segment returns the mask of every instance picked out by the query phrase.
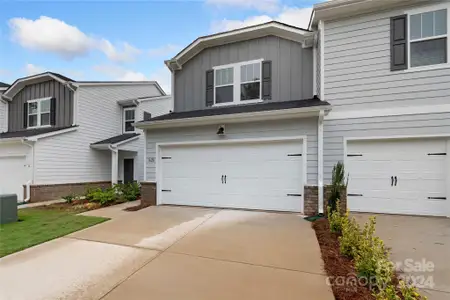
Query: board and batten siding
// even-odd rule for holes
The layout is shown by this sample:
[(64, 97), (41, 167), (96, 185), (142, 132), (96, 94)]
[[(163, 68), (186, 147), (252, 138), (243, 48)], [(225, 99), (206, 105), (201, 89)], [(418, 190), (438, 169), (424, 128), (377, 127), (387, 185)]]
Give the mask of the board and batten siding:
[(381, 13), (359, 16), (342, 20), (325, 23), (325, 99), (333, 105), (333, 111), (379, 109), (377, 108), (445, 104), (449, 102), (450, 92), (450, 69), (440, 69), (416, 72), (404, 71), (391, 71), (390, 60), (390, 18), (394, 16), (403, 15), (408, 8), (403, 8)]
[(206, 85), (206, 71), (216, 66), (261, 59), (272, 61), (272, 101), (285, 101), (312, 98), (313, 94), (313, 59), (312, 48), (303, 48), (300, 43), (273, 36), (268, 36), (209, 48), (202, 51), (183, 65), (183, 68), (175, 73), (175, 112), (205, 109)]
[(8, 116), (8, 124), (9, 128), (8, 131), (18, 131), (26, 129), (24, 126), (23, 116), (24, 118), (23, 107), (24, 103), (30, 100), (48, 97), (52, 97), (56, 98), (56, 127), (64, 127), (71, 126), (73, 122), (73, 92), (57, 80), (50, 80), (44, 82), (27, 85), (13, 97), (13, 100), (9, 103)]
[[(8, 109), (8, 105), (6, 101), (0, 100), (0, 133), (2, 132), (6, 132), (8, 129), (7, 119)], [(1, 90), (0, 92), (0, 97), (3, 92)]]
[[(121, 100), (146, 97), (158, 96), (161, 94), (152, 83), (147, 85), (123, 86), (93, 86), (81, 87), (77, 90), (78, 104), (78, 126), (76, 131), (62, 134), (48, 138), (40, 139), (36, 144), (36, 165), (35, 184), (77, 183), (99, 181), (111, 181), (111, 152), (107, 150), (96, 150), (90, 148), (90, 144), (105, 139), (122, 134), (122, 122), (123, 114), (122, 107), (116, 101)], [(143, 170), (143, 136), (140, 143), (137, 140), (133, 148), (137, 153)], [(143, 179), (143, 171), (140, 171), (139, 180)]]
[(337, 120), (329, 120), (324, 122), (324, 178), (326, 183), (331, 182), (331, 175), (333, 166), (339, 161), (344, 161), (344, 138), (384, 137), (432, 135), (448, 135), (450, 138), (450, 113), (437, 113), (433, 114), (408, 115), (398, 116), (391, 116)]
[(262, 138), (274, 138), (298, 136), (307, 136), (307, 184), (317, 184), (317, 118), (308, 118), (306, 119), (299, 119), (272, 121), (243, 123), (238, 123), (226, 124), (226, 135), (221, 137), (216, 134), (217, 129), (217, 125), (208, 125), (192, 127), (147, 130), (147, 181), (156, 181), (156, 144), (163, 143), (221, 140), (232, 140)]

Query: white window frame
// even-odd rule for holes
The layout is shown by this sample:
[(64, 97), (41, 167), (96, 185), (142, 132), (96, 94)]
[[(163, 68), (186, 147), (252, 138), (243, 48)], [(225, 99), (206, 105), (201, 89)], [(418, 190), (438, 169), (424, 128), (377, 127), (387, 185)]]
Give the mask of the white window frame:
[[(262, 93), (262, 63), (265, 59), (261, 58), (260, 59), (230, 64), (213, 67), (214, 73), (214, 91), (213, 89), (214, 97), (214, 102), (213, 106), (217, 107), (218, 106), (227, 106), (234, 105), (258, 103), (264, 101), (261, 99)], [(247, 82), (241, 82), (241, 66), (250, 64), (254, 64), (259, 62), (260, 66), (260, 99), (242, 100), (240, 99), (241, 93), (241, 85)], [(233, 68), (233, 101), (224, 103), (216, 103), (216, 88), (223, 86), (231, 86), (231, 84), (221, 85), (216, 85), (216, 72), (219, 70), (226, 69), (228, 68)], [(250, 82), (255, 82), (254, 80)]]
[[(51, 127), (51, 101), (51, 97), (46, 97), (48, 98), (44, 98), (29, 100), (27, 102), (27, 129), (40, 128)], [(50, 124), (46, 125), (41, 125), (41, 117), (42, 113), (49, 113), (49, 122)], [(47, 112), (41, 112), (41, 103), (44, 101), (49, 101), (50, 103), (50, 110)], [(30, 114), (29, 104), (31, 103), (37, 103), (37, 113), (35, 114)], [(37, 125), (35, 126), (30, 126), (30, 120), (29, 116), (31, 116), (32, 115), (37, 115)]]
[[(408, 49), (407, 53), (408, 63), (408, 67), (404, 72), (415, 72), (419, 71), (439, 69), (446, 68), (450, 68), (450, 41), (449, 43), (450, 35), (450, 4), (444, 3), (430, 6), (426, 6), (418, 8), (405, 11), (405, 13), (407, 16), (407, 43)], [(441, 10), (443, 9), (447, 9), (447, 34), (419, 39), (411, 40), (411, 23), (410, 25), (411, 16), (414, 15)], [(447, 37), (447, 63), (438, 64), (425, 66), (411, 67), (411, 43), (416, 42), (438, 39)]]
[(126, 112), (129, 111), (134, 111), (134, 115), (133, 124), (136, 120), (136, 108), (134, 107), (130, 107), (128, 108), (124, 108), (123, 111), (123, 133), (132, 133), (136, 131), (136, 129), (133, 125), (133, 131), (126, 131), (126, 122), (132, 121), (126, 119)]

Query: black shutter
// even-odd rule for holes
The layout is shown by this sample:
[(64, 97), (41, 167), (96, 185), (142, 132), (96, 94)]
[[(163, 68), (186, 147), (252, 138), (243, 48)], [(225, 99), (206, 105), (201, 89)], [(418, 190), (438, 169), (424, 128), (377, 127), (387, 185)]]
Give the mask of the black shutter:
[(262, 99), (265, 100), (270, 100), (272, 97), (272, 62), (270, 61), (263, 61), (262, 64)]
[(55, 126), (56, 124), (56, 100), (55, 98), (51, 98), (50, 113), (50, 125)]
[(407, 69), (408, 63), (407, 55), (408, 51), (407, 37), (408, 33), (407, 24), (407, 15), (391, 17), (391, 71), (402, 70)]
[(144, 121), (149, 121), (152, 117), (151, 113), (144, 111), (143, 116)]
[(28, 104), (26, 101), (23, 105), (23, 126), (25, 130), (28, 126)]
[(206, 72), (206, 106), (208, 107), (213, 105), (214, 103), (214, 70), (209, 70), (207, 71)]

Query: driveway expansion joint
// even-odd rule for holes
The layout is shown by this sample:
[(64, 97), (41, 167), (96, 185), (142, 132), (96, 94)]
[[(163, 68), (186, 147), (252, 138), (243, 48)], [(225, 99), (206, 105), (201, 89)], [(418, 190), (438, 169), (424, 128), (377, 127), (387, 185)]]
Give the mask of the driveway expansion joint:
[(235, 263), (258, 267), (261, 267), (271, 269), (288, 271), (302, 273), (314, 275), (324, 276), (325, 277), (327, 276), (325, 272), (323, 273), (319, 273), (306, 271), (295, 269), (286, 268), (273, 266), (265, 265), (261, 265), (252, 263), (233, 260), (229, 260), (225, 259), (215, 258), (204, 256), (189, 254), (180, 252), (170, 251), (166, 251), (169, 253), (188, 256), (192, 257), (196, 257), (206, 259), (220, 261), (222, 262)]

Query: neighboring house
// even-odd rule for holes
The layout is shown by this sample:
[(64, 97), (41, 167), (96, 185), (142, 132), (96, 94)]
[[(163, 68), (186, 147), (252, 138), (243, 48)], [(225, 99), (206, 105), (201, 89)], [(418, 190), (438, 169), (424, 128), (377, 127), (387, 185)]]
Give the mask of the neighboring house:
[(316, 184), (321, 181), (318, 160), (321, 155), (319, 146), (321, 121), (330, 108), (329, 104), (314, 97), (314, 65), (315, 55), (313, 51), (314, 32), (276, 22), (269, 23), (198, 38), (173, 58), (165, 63), (173, 74), (172, 86), (174, 101), (174, 112), (137, 123), (136, 127), (146, 129), (146, 150), (145, 179), (155, 192), (149, 195), (144, 191), (145, 201), (154, 201), (158, 204), (170, 204), (289, 211), (311, 213), (315, 204), (317, 210), (317, 194), (307, 198), (304, 193), (312, 195)]
[(354, 211), (444, 216), (450, 216), (450, 67), (449, 59), (450, 1), (377, 0), (335, 0), (316, 5), (313, 28), (318, 30), (319, 44), (318, 59), (320, 74), (318, 84), (319, 96), (331, 104), (334, 110), (324, 120), (324, 170), (326, 182), (330, 182), (332, 166), (338, 161), (344, 161), (349, 174), (348, 207)]
[(3, 83), (4, 82), (0, 82), (0, 133), (6, 131), (7, 129), (7, 123), (6, 119), (7, 109), (7, 103), (6, 101), (1, 99), (1, 94), (3, 94), (5, 90), (9, 87), (9, 84)]
[[(133, 127), (135, 121), (169, 112), (173, 106), (171, 98), (165, 94), (157, 82), (98, 82), (76, 81), (56, 73), (48, 72), (16, 80), (1, 96), (7, 107), (7, 130), (0, 134), (0, 193), (17, 193), (19, 201), (26, 200), (35, 201), (57, 199), (72, 193), (82, 193), (87, 187), (106, 186), (119, 181), (141, 181), (143, 177), (144, 140), (140, 130)], [(6, 121), (4, 117), (0, 122)]]

